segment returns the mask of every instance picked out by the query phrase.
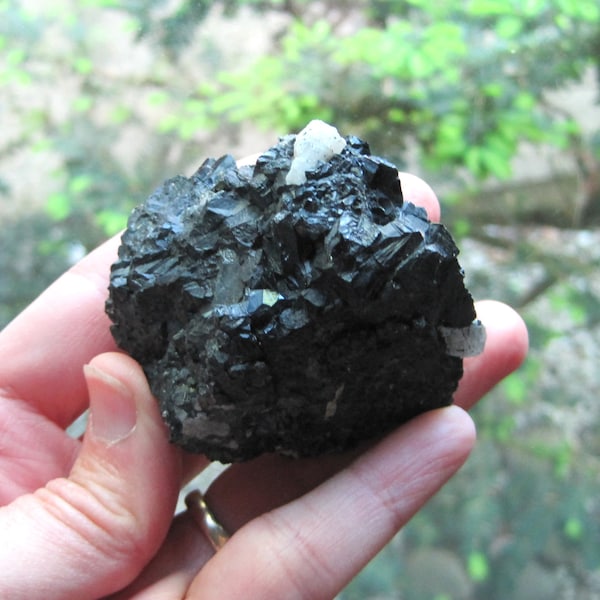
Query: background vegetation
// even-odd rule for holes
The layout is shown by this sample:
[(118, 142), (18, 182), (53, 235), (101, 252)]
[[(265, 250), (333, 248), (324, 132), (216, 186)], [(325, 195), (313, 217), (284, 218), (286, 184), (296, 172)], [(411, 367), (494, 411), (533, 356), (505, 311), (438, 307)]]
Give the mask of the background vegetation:
[(231, 151), (237, 156), (263, 149), (279, 134), (300, 129), (310, 118), (323, 118), (370, 141), (373, 150), (427, 178), (441, 195), (446, 223), (458, 240), (470, 287), (477, 297), (496, 297), (521, 309), (531, 331), (532, 353), (524, 368), (505, 382), (474, 412), (481, 436), (477, 451), (465, 469), (343, 593), (342, 598), (470, 599), (600, 598), (600, 445), (597, 365), (600, 309), (600, 231), (600, 112), (596, 107), (600, 69), (600, 6), (596, 0), (401, 0), (361, 1), (153, 0), (146, 2), (106, 0), (0, 0), (0, 216), (4, 225), (0, 246), (0, 327), (12, 317), (68, 265), (125, 224), (128, 211), (165, 178), (179, 172), (190, 173), (207, 156)]

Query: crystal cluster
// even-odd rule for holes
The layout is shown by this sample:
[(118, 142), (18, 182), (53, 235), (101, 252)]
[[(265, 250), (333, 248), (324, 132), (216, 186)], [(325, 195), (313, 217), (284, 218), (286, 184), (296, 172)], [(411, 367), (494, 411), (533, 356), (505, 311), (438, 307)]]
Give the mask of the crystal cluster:
[(361, 440), (380, 435), (421, 412), (449, 404), (462, 374), (462, 357), (482, 351), (486, 332), (476, 319), (472, 299), (465, 287), (455, 244), (444, 226), (429, 222), (424, 210), (404, 201), (396, 168), (384, 159), (371, 155), (367, 144), (354, 136), (342, 138), (332, 127), (313, 121), (301, 134), (283, 137), (251, 166), (238, 168), (231, 155), (208, 160), (189, 178), (181, 176), (168, 180), (133, 212), (112, 270), (107, 308), (116, 343), (142, 364), (175, 444), (223, 462), (246, 460), (268, 451), (300, 457), (349, 448)]

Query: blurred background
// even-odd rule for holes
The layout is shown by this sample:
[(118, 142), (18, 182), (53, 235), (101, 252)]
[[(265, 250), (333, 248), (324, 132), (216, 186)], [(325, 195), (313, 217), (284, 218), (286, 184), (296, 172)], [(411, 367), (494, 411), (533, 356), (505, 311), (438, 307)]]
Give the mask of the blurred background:
[(476, 298), (495, 297), (517, 308), (528, 323), (532, 350), (523, 368), (496, 388), (473, 413), (480, 433), (477, 448), (465, 468), (340, 595), (340, 599), (474, 600), (600, 599), (600, 273), (600, 5), (597, 0), (382, 0), (378, 1), (224, 0), (0, 0), (0, 328), (58, 275), (104, 239), (124, 227), (129, 211), (166, 178), (179, 173), (190, 175), (205, 158), (229, 152), (237, 158), (266, 149), (280, 135), (301, 129), (312, 117), (327, 120), (345, 134), (357, 134), (370, 142), (372, 150), (430, 181), (442, 201), (443, 220), (459, 244), (468, 285)]

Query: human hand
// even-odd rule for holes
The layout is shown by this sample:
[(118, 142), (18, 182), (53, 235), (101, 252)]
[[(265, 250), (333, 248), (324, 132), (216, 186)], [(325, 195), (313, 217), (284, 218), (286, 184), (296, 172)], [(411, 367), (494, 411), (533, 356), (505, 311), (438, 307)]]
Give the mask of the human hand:
[[(476, 311), (487, 327), (488, 339), (483, 355), (465, 360), (465, 373), (455, 397), (456, 405), (419, 416), (380, 441), (352, 453), (295, 461), (269, 455), (230, 468), (208, 489), (207, 500), (218, 519), (234, 535), (217, 555), (188, 513), (172, 518), (180, 486), (208, 463), (201, 457), (192, 457), (169, 445), (160, 414), (139, 366), (127, 356), (116, 353), (104, 307), (109, 268), (115, 257), (119, 239), (113, 239), (92, 253), (48, 289), (0, 334), (0, 539), (0, 596), (14, 598), (96, 598), (113, 594), (120, 598), (329, 598), (334, 596), (385, 544), (464, 462), (474, 442), (474, 427), (464, 410), (521, 363), (527, 348), (527, 333), (521, 320), (509, 307), (493, 302), (478, 303)], [(424, 206), (433, 220), (439, 219), (439, 205), (431, 189), (419, 179), (402, 174), (405, 199)], [(68, 438), (63, 429), (90, 404), (91, 418), (83, 441)]]

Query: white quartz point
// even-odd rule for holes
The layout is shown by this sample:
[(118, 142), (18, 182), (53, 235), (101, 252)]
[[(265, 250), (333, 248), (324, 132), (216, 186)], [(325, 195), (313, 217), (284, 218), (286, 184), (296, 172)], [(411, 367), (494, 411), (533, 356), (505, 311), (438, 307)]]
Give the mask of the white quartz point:
[(286, 184), (291, 185), (300, 185), (306, 181), (306, 172), (315, 168), (321, 161), (326, 162), (333, 156), (340, 153), (347, 143), (339, 133), (336, 128), (320, 120), (313, 120), (301, 131), (297, 135), (295, 140), (293, 158), (290, 169), (286, 177)]

